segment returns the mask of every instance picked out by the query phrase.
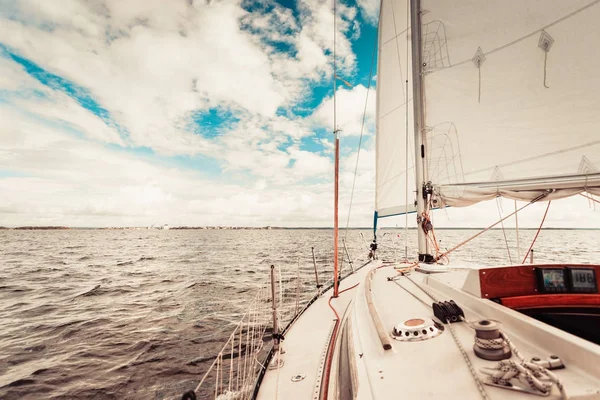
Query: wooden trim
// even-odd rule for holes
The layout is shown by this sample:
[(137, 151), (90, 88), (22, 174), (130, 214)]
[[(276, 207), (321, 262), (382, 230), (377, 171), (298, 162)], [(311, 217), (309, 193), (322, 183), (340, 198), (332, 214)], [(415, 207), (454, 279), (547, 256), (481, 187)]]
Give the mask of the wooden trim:
[(538, 268), (564, 268), (568, 267), (579, 268), (592, 268), (596, 270), (597, 287), (600, 287), (600, 265), (582, 264), (524, 264), (526, 265), (500, 267), (496, 268), (484, 268), (479, 270), (479, 278), (482, 298), (492, 299), (497, 298), (505, 298), (519, 296), (529, 296), (538, 294), (538, 284), (535, 270)]
[(500, 298), (502, 305), (515, 310), (530, 309), (557, 308), (600, 308), (600, 294), (541, 294), (539, 295), (519, 296)]

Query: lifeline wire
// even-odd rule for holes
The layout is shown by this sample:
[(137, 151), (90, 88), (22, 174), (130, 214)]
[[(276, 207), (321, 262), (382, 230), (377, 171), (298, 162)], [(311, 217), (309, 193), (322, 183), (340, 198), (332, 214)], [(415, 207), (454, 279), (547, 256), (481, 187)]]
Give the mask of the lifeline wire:
[[(347, 219), (347, 223), (344, 236), (344, 239), (346, 239), (348, 234), (349, 224), (352, 206), (358, 167), (361, 147), (367, 110), (369, 94), (373, 75), (375, 56), (377, 52), (377, 42), (376, 40), (373, 49), (369, 77), (366, 97), (361, 126), (361, 129), (358, 147), (354, 174), (352, 187), (350, 199), (349, 209)], [(381, 16), (381, 6), (380, 8), (380, 18)], [(377, 30), (378, 33), (378, 27)]]

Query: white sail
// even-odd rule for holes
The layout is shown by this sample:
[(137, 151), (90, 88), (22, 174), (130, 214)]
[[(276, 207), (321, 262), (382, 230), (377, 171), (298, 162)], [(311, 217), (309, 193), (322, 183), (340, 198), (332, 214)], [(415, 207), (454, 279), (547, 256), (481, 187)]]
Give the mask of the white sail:
[[(381, 217), (413, 211), (415, 181), (414, 176), (414, 149), (413, 130), (411, 52), (406, 0), (382, 0), (379, 27), (379, 42), (377, 80), (377, 117), (376, 158), (377, 175), (376, 184), (376, 210)], [(408, 136), (408, 152), (406, 145)]]
[[(414, 146), (414, 119), (412, 99), (413, 87), (409, 8), (407, 0), (383, 0), (379, 28), (379, 44), (377, 82), (377, 168), (376, 209), (380, 217), (415, 211), (415, 196), (416, 188), (414, 164), (415, 151)], [(460, 162), (453, 162), (460, 159), (460, 149), (455, 125), (449, 122), (439, 124), (426, 135), (427, 158), (429, 175), (434, 177), (441, 182), (450, 183), (462, 183), (462, 170)], [(439, 67), (449, 66), (449, 59), (445, 43), (440, 40), (439, 30), (444, 28), (434, 23), (424, 26), (423, 37), (424, 58), (434, 60)]]
[(553, 191), (551, 198), (565, 197), (584, 191), (600, 194), (600, 75), (597, 70), (600, 59), (600, 31), (596, 22), (600, 19), (600, 2), (587, 0), (552, 1), (548, 0), (510, 0), (482, 3), (476, 0), (447, 1), (443, 0), (422, 0), (423, 49), (426, 132), (430, 165), (438, 161), (448, 161), (428, 174), (437, 194), (445, 205), (465, 206), (500, 195), (522, 200), (530, 200), (549, 190)]

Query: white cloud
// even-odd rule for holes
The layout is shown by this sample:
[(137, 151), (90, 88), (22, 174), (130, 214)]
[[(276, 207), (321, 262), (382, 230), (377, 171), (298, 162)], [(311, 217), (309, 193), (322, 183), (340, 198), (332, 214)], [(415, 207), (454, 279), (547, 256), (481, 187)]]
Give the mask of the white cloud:
[[(304, 150), (300, 143), (313, 135), (315, 127), (332, 131), (333, 100), (327, 97), (308, 119), (296, 117), (288, 110), (302, 105), (314, 83), (323, 84), (332, 78), (333, 23), (332, 0), (298, 0), (298, 14), (270, 0), (264, 0), (253, 12), (242, 8), (240, 0), (204, 1), (172, 0), (166, 7), (164, 0), (63, 0), (59, 7), (49, 2), (21, 0), (4, 4), (0, 35), (11, 50), (84, 89), (108, 112), (116, 124), (107, 123), (56, 86), (46, 87), (8, 58), (0, 57), (0, 87), (4, 101), (0, 105), (0, 170), (10, 172), (0, 177), (0, 213), (3, 225), (60, 224), (83, 226), (168, 224), (173, 225), (248, 225), (331, 226), (333, 189), (332, 137), (313, 139), (324, 147), (325, 155)], [(371, 90), (354, 200), (352, 225), (370, 226), (373, 206), (375, 92)], [(348, 37), (360, 34), (356, 8), (338, 4), (336, 52), (340, 75), (351, 83), (357, 60)], [(343, 130), (342, 139), (359, 136), (367, 90), (362, 84), (348, 89), (340, 82), (338, 89), (338, 126)], [(204, 155), (224, 171), (215, 177), (180, 167), (165, 158), (135, 155), (131, 150), (142, 145), (162, 155)], [(213, 108), (229, 111), (238, 121), (230, 123), (212, 139), (189, 129), (190, 115)], [(343, 151), (341, 160), (340, 221), (345, 221), (354, 174), (356, 151)], [(449, 222), (438, 216), (435, 223), (461, 225), (473, 220), (477, 224), (496, 213), (495, 206), (483, 205), (472, 210), (448, 209)], [(595, 227), (599, 216), (572, 203), (567, 203), (567, 214), (549, 214), (549, 224), (569, 224), (574, 218)], [(371, 24), (377, 16), (377, 3), (360, 0), (360, 10)], [(524, 215), (522, 225), (536, 225), (539, 214)]]
[[(0, 23), (0, 33), (9, 47), (51, 72), (67, 79), (88, 90), (127, 135), (127, 145), (148, 147), (165, 154), (214, 155), (216, 150), (214, 143), (186, 130), (191, 113), (215, 107), (231, 110), (242, 117), (269, 119), (275, 129), (288, 125), (285, 134), (296, 140), (309, 134), (295, 119), (274, 116), (277, 109), (295, 106), (305, 98), (309, 84), (332, 78), (331, 60), (333, 20), (332, 1), (307, 0), (299, 2), (300, 15), (298, 19), (289, 10), (274, 2), (265, 1), (269, 11), (245, 11), (238, 0), (228, 0), (209, 2), (180, 0), (170, 2), (167, 8), (161, 0), (127, 1), (107, 0), (91, 3), (80, 0), (65, 1), (58, 7), (29, 0), (22, 0), (5, 12), (13, 17)], [(355, 67), (355, 57), (348, 39), (355, 27), (356, 8), (338, 5), (338, 58), (340, 70), (351, 74)], [(115, 143), (119, 136), (112, 126), (103, 127), (101, 122), (89, 125), (85, 135)], [(55, 110), (48, 110), (52, 117), (59, 119), (75, 118), (77, 113), (59, 104)], [(279, 52), (276, 43), (288, 44), (293, 52)], [(20, 108), (39, 111), (37, 103), (21, 104)], [(19, 77), (31, 85), (32, 78)]]
[[(336, 102), (337, 104), (337, 127), (342, 130), (342, 136), (360, 136), (365, 108), (365, 103), (367, 103), (365, 125), (363, 133), (366, 135), (374, 133), (375, 113), (375, 89), (369, 89), (367, 100), (367, 88), (360, 84), (350, 89), (343, 85), (338, 86)], [(314, 121), (318, 124), (327, 128), (328, 131), (333, 131), (333, 121), (334, 101), (332, 96), (324, 99), (313, 114)]]
[[(7, 152), (0, 152), (0, 170), (10, 169), (19, 171), (21, 176), (0, 177), (0, 212), (4, 225), (43, 224), (62, 224), (79, 226), (144, 225), (163, 223), (189, 225), (262, 225), (277, 221), (289, 225), (288, 216), (298, 223), (307, 212), (307, 205), (314, 199), (320, 205), (319, 197), (323, 191), (319, 186), (297, 184), (275, 185), (264, 180), (258, 185), (210, 180), (198, 173), (123, 152), (116, 152), (103, 146), (63, 132), (42, 122), (29, 122), (29, 125), (12, 124), (15, 136), (0, 135), (0, 147)], [(298, 152), (292, 156), (303, 162), (308, 161), (319, 164), (314, 155)], [(20, 117), (2, 112), (13, 121)], [(297, 174), (291, 168), (288, 173)]]
[(372, 25), (377, 25), (379, 17), (380, 0), (358, 0), (358, 4), (364, 19)]
[[(274, 117), (277, 108), (291, 106), (304, 95), (308, 79), (319, 81), (331, 75), (331, 60), (325, 54), (331, 47), (331, 31), (323, 30), (333, 22), (330, 4), (313, 1), (301, 3), (302, 15), (299, 25), (289, 10), (277, 5), (274, 13), (253, 16), (243, 9), (238, 1), (194, 2), (192, 7), (187, 1), (172, 1), (167, 8), (162, 1), (124, 1), (109, 0), (93, 3), (71, 0), (58, 7), (22, 0), (15, 20), (4, 20), (0, 27), (0, 34), (6, 38), (6, 44), (43, 67), (88, 89), (111, 114), (118, 124), (129, 132), (131, 144), (149, 147), (165, 153), (205, 154), (213, 150), (209, 145), (185, 131), (183, 122), (190, 112), (217, 106), (242, 110), (251, 115)], [(354, 67), (354, 56), (348, 40), (340, 33), (338, 47), (343, 66), (349, 73)], [(298, 49), (296, 56), (272, 51), (261, 39), (279, 39)], [(353, 18), (354, 10), (345, 6), (341, 15), (347, 18)], [(343, 33), (352, 27), (340, 17), (340, 29)], [(251, 29), (241, 30), (240, 26), (245, 17)], [(53, 27), (50, 33), (45, 27), (49, 24)]]

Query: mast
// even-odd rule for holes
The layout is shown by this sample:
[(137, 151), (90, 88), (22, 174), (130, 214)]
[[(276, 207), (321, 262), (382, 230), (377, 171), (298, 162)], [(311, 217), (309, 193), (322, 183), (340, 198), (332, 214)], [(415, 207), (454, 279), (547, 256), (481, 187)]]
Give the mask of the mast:
[(422, 79), (422, 43), (421, 20), (421, 0), (410, 0), (411, 29), (412, 64), (413, 86), (414, 139), (415, 147), (415, 157), (416, 189), (419, 261), (429, 263), (433, 262), (434, 258), (430, 253), (425, 230), (421, 226), (424, 214), (428, 214), (428, 206), (426, 200), (427, 193), (425, 188), (428, 181), (428, 176), (424, 136), (425, 121), (424, 116), (424, 103)]
[(334, 283), (333, 289), (334, 291), (333, 297), (338, 298), (338, 268), (339, 250), (338, 237), (339, 233), (338, 218), (339, 184), (339, 130), (337, 129), (336, 110), (336, 81), (337, 77), (336, 62), (336, 37), (337, 21), (336, 4), (337, 0), (333, 0), (334, 25), (333, 40), (333, 101), (334, 105), (333, 126), (333, 130), (335, 142), (335, 167), (334, 200)]

